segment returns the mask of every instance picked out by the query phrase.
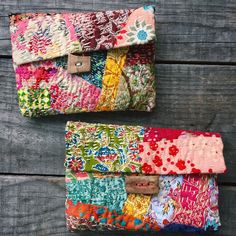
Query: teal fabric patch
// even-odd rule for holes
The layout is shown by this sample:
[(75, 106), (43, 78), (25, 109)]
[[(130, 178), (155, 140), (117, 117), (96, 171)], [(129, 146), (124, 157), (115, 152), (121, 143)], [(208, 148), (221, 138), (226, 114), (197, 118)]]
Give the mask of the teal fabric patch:
[(134, 223), (136, 226), (142, 223), (143, 222), (139, 219), (135, 219), (134, 222)]
[[(70, 182), (66, 183), (67, 191), (67, 197), (75, 204), (78, 202), (80, 202), (88, 204), (92, 204), (101, 206), (105, 206), (109, 208), (109, 210), (116, 210), (117, 212), (121, 212), (124, 204), (127, 198), (127, 194), (125, 188), (125, 182), (124, 177), (117, 177), (111, 178), (96, 178), (81, 180), (73, 180)], [(99, 208), (97, 214), (102, 214), (104, 210), (103, 208)]]
[(122, 219), (121, 226), (126, 226), (127, 223), (123, 220)]
[(73, 180), (70, 182), (66, 183), (67, 191), (67, 198), (71, 199), (74, 204), (78, 203), (76, 202), (90, 203), (90, 201), (92, 197), (92, 183), (90, 180), (76, 181), (78, 180)]
[(102, 223), (107, 223), (107, 218), (103, 218), (99, 221)]
[(102, 80), (104, 72), (105, 65), (106, 59), (107, 51), (103, 50), (104, 51), (98, 51), (92, 52), (90, 53), (91, 59), (91, 71), (89, 72), (80, 73), (80, 76), (85, 80), (99, 88), (102, 88)]

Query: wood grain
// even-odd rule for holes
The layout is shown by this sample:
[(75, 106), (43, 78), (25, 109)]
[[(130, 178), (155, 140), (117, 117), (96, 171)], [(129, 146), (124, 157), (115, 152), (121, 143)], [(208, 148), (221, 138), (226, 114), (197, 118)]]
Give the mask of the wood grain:
[(63, 165), (65, 149), (64, 148), (64, 128), (67, 120), (81, 120), (87, 122), (91, 122), (145, 125), (165, 127), (170, 127), (208, 131), (218, 131), (222, 133), (225, 146), (224, 152), (228, 169), (228, 174), (220, 176), (220, 182), (236, 182), (236, 161), (235, 157), (236, 153), (235, 145), (236, 141), (236, 113), (235, 109), (236, 105), (236, 99), (235, 95), (236, 87), (236, 82), (235, 77), (236, 71), (236, 67), (230, 66), (177, 65), (163, 64), (156, 66), (157, 76), (157, 108), (153, 113), (137, 112), (83, 113), (74, 115), (60, 116), (52, 116), (35, 119), (24, 118), (19, 114), (16, 94), (14, 73), (10, 59), (0, 59), (0, 124), (1, 142), (0, 153), (2, 161), (0, 165), (0, 172), (5, 173), (40, 174), (55, 175), (64, 175), (64, 170)]
[[(64, 181), (64, 128), (67, 120), (123, 124), (145, 125), (165, 127), (171, 127), (196, 130), (220, 131), (223, 137), (225, 158), (228, 171), (225, 175), (219, 175), (220, 189), (219, 203), (223, 230), (213, 235), (230, 236), (236, 233), (236, 215), (235, 211), (236, 203), (236, 158), (236, 54), (236, 0), (197, 0), (141, 0), (95, 0), (5, 0), (0, 2), (0, 128), (0, 236), (16, 236), (78, 235), (82, 236), (103, 235), (105, 233), (91, 232), (69, 233), (66, 229), (64, 215), (65, 188)], [(156, 27), (157, 33), (156, 54), (157, 84), (157, 108), (153, 113), (135, 112), (89, 113), (64, 116), (53, 116), (34, 119), (24, 118), (19, 114), (16, 94), (15, 77), (12, 66), (8, 14), (18, 12), (51, 12), (108, 10), (126, 8), (134, 8), (150, 4), (156, 6)], [(139, 232), (122, 232), (123, 235), (146, 235)], [(112, 232), (105, 235), (120, 235), (120, 232)], [(175, 233), (176, 236), (190, 234)], [(149, 236), (157, 233), (148, 233)], [(161, 235), (174, 235), (166, 233)]]
[[(15, 235), (20, 236), (40, 236), (55, 235), (60, 236), (64, 235), (97, 236), (104, 235), (104, 232), (91, 232), (69, 233), (66, 229), (64, 212), (65, 208), (64, 204), (65, 200), (65, 186), (63, 177), (20, 176), (0, 176), (0, 195), (1, 199), (0, 220), (0, 228), (1, 236), (11, 236)], [(236, 232), (236, 214), (235, 210), (236, 187), (220, 187), (219, 202), (222, 226), (222, 230), (214, 235), (219, 235), (223, 236), (232, 235), (231, 232)], [(145, 235), (144, 233), (136, 232), (122, 232), (122, 235), (131, 235), (135, 236), (140, 235)], [(106, 232), (106, 235), (110, 236), (115, 235), (120, 235), (120, 232)], [(148, 233), (148, 235), (157, 235), (153, 231), (152, 233)], [(183, 233), (175, 233), (176, 236), (183, 235)], [(160, 235), (174, 235), (169, 233)]]
[(157, 41), (156, 59), (159, 61), (177, 61), (226, 62), (236, 62), (236, 1), (232, 0), (218, 0), (212, 1), (198, 0), (200, 1), (191, 0), (187, 1), (183, 0), (161, 0), (157, 1), (153, 0), (144, 0), (141, 2), (137, 0), (130, 1), (124, 0), (108, 0), (105, 5), (103, 0), (92, 1), (84, 0), (74, 0), (70, 1), (62, 0), (48, 0), (44, 1), (38, 0), (31, 1), (25, 0), (5, 0), (0, 3), (0, 55), (11, 56), (11, 51), (9, 29), (8, 14), (18, 12), (41, 12), (90, 11), (106, 10), (126, 8), (135, 8), (144, 5), (156, 5)]

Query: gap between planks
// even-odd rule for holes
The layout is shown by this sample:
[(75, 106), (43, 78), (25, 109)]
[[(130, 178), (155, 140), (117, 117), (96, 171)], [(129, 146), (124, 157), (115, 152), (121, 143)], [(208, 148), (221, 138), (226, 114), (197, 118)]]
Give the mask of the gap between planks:
[[(228, 62), (212, 61), (188, 61), (182, 60), (184, 61), (178, 60), (155, 60), (155, 64), (174, 64), (179, 65), (177, 64), (184, 65), (217, 65), (222, 66), (220, 65), (229, 66), (236, 66), (236, 62)], [(12, 56), (8, 55), (0, 55), (0, 59), (12, 59)]]
[[(5, 176), (8, 177), (12, 178), (21, 177), (36, 177), (41, 178), (39, 177), (45, 178), (43, 177), (54, 178), (60, 178), (64, 179), (65, 177), (65, 175), (60, 175), (44, 174), (34, 174), (18, 173), (0, 173), (0, 178)], [(232, 182), (225, 182), (217, 181), (218, 185), (221, 186), (236, 187), (236, 183)]]

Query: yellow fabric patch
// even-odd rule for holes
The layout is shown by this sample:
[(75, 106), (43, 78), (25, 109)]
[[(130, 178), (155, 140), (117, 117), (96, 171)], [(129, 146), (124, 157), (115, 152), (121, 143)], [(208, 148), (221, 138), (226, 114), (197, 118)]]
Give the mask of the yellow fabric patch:
[(125, 63), (126, 57), (127, 51), (128, 53), (128, 48), (118, 48), (116, 49), (108, 50), (105, 68), (102, 84), (102, 90), (96, 109), (96, 111), (105, 111), (114, 110), (115, 106), (115, 102), (117, 94), (117, 91), (121, 74)]
[(127, 199), (124, 205), (123, 210), (124, 213), (127, 214), (131, 215), (142, 220), (144, 216), (147, 212), (148, 211), (151, 199), (151, 195), (135, 194), (129, 194)]

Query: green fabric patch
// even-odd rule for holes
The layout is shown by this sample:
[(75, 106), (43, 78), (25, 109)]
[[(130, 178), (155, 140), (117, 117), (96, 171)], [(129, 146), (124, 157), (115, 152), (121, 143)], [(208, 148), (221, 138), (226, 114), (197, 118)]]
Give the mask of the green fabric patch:
[(65, 167), (69, 168), (73, 171), (98, 172), (140, 172), (141, 164), (141, 159), (139, 155), (139, 150), (138, 145), (139, 141), (143, 140), (144, 128), (139, 126), (118, 126), (114, 125), (92, 124), (83, 125), (79, 128), (76, 127), (76, 122), (71, 122), (66, 129), (66, 154)]
[(18, 89), (18, 94), (20, 110), (23, 116), (37, 117), (43, 113), (44, 114), (50, 114), (50, 94), (48, 89), (31, 89), (23, 88), (19, 90)]

